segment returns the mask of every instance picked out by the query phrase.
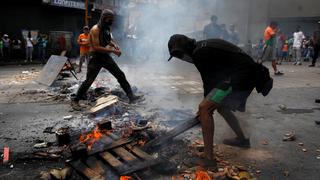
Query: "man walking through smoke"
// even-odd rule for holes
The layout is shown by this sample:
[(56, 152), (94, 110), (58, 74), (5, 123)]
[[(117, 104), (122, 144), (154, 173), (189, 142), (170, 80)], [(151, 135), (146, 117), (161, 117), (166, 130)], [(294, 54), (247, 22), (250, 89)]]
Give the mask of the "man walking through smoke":
[(214, 124), (213, 114), (216, 109), (220, 113), (235, 133), (237, 137), (232, 139), (225, 139), (223, 143), (231, 146), (250, 147), (250, 141), (244, 134), (241, 128), (238, 120), (232, 111), (240, 111), (244, 113), (247, 99), (254, 88), (265, 96), (268, 94), (272, 87), (273, 81), (270, 77), (268, 69), (262, 65), (257, 63), (248, 55), (236, 46), (226, 41), (219, 39), (210, 39), (197, 42), (183, 35), (173, 35), (170, 39), (168, 43), (169, 52), (171, 56), (169, 60), (173, 57), (194, 64), (200, 73), (203, 82), (204, 94), (204, 98), (200, 104), (197, 117), (201, 123), (204, 143), (204, 157), (197, 160), (196, 164), (207, 166), (216, 166), (213, 150)]
[(125, 91), (129, 99), (130, 103), (133, 103), (140, 98), (134, 95), (132, 91), (131, 87), (126, 78), (124, 73), (123, 73), (110, 55), (111, 52), (119, 57), (121, 55), (121, 51), (118, 45), (113, 41), (111, 33), (111, 26), (113, 22), (114, 16), (114, 12), (106, 8), (102, 13), (100, 19), (98, 23), (92, 27), (89, 34), (90, 44), (90, 58), (87, 69), (87, 74), (86, 79), (81, 85), (77, 93), (75, 98), (71, 104), (74, 110), (81, 110), (81, 106), (79, 105), (79, 101), (84, 95), (91, 85), (97, 76), (102, 67), (108, 70), (118, 81), (123, 90)]

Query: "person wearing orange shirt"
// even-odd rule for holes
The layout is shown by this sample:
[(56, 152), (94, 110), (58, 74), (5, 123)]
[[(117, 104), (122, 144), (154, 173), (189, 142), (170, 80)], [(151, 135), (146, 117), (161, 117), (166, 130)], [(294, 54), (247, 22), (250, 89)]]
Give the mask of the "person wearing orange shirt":
[(77, 42), (80, 46), (80, 59), (78, 73), (82, 72), (81, 71), (82, 66), (83, 62), (86, 62), (84, 61), (88, 60), (89, 54), (89, 28), (88, 26), (84, 26), (83, 31), (85, 33), (80, 34), (78, 38)]
[(275, 49), (276, 43), (275, 39), (276, 41), (277, 26), (278, 26), (277, 22), (271, 22), (269, 26), (265, 29), (264, 35), (264, 39), (265, 43), (262, 58), (260, 63), (267, 61), (272, 61), (272, 66), (274, 70), (274, 74), (277, 75), (283, 75), (283, 73), (277, 70), (276, 59), (276, 47)]

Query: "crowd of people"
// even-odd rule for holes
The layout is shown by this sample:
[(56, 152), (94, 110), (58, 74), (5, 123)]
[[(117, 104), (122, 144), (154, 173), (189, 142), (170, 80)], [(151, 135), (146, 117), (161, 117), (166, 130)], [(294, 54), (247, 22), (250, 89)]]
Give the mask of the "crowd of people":
[(26, 38), (19, 37), (15, 36), (12, 36), (12, 37), (7, 34), (0, 35), (0, 60), (7, 62), (18, 62), (19, 64), (24, 60), (25, 63), (31, 62), (36, 59), (34, 57), (41, 62), (44, 63), (46, 62), (47, 54), (48, 36), (45, 34), (39, 34), (37, 38), (35, 39), (31, 37), (31, 32), (29, 32)]
[[(295, 31), (291, 34), (286, 34), (282, 31), (280, 29), (277, 22), (271, 22), (266, 28), (264, 32), (263, 38), (259, 40), (258, 44), (253, 44), (249, 39), (246, 44), (242, 44), (242, 49), (248, 54), (261, 63), (268, 61), (272, 61), (272, 66), (274, 70), (275, 75), (282, 75), (284, 74), (277, 69), (277, 65), (281, 65), (285, 61), (290, 63), (291, 61), (293, 65), (302, 65), (303, 62), (308, 62), (312, 59), (312, 63), (308, 66), (314, 67), (317, 59), (319, 55), (320, 47), (320, 20), (318, 23), (318, 28), (313, 32), (312, 36), (308, 36), (301, 30), (301, 26), (297, 26)], [(235, 29), (235, 25), (230, 25), (229, 29), (227, 29), (225, 24), (218, 24), (218, 16), (213, 15), (209, 24), (204, 27), (203, 32), (203, 39), (222, 39), (239, 46), (239, 36)]]
[[(281, 65), (283, 61), (292, 62), (293, 65), (302, 65), (302, 62), (307, 62), (312, 61), (309, 67), (314, 67), (317, 59), (319, 57), (320, 35), (320, 21), (316, 24), (318, 24), (318, 28), (313, 32), (312, 36), (305, 35), (305, 33), (301, 30), (301, 26), (298, 25), (293, 33), (289, 35), (287, 35), (280, 30), (278, 30), (277, 23), (273, 21), (273, 24), (276, 24), (276, 27), (273, 29), (275, 33), (274, 38), (274, 45), (275, 53), (274, 59), (277, 64)], [(258, 46), (263, 49), (261, 49), (262, 55), (264, 46)]]

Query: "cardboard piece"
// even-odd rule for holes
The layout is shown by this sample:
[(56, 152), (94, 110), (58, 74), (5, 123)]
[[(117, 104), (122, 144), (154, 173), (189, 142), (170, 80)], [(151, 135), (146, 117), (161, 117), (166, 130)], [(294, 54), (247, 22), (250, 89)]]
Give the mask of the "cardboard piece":
[(67, 57), (62, 56), (52, 55), (42, 70), (37, 80), (36, 81), (41, 84), (48, 85), (46, 86), (51, 86), (52, 84), (55, 80), (60, 72), (67, 61)]

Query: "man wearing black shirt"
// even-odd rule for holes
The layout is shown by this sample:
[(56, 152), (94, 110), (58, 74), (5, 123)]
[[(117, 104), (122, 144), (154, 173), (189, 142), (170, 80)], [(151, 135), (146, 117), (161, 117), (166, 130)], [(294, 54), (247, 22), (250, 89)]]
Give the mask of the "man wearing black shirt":
[(125, 75), (114, 61), (110, 55), (112, 53), (120, 57), (121, 51), (118, 45), (113, 41), (111, 33), (111, 27), (114, 18), (114, 14), (112, 10), (105, 9), (102, 13), (99, 22), (91, 28), (89, 35), (90, 49), (90, 57), (87, 69), (87, 74), (86, 79), (81, 85), (78, 91), (74, 100), (72, 100), (71, 105), (74, 110), (81, 110), (81, 106), (79, 105), (79, 101), (84, 95), (90, 87), (93, 82), (97, 76), (102, 67), (108, 70), (118, 81), (123, 90), (125, 91), (130, 101), (130, 103), (134, 103), (139, 97), (134, 95), (132, 91), (131, 87), (126, 78)]
[(255, 63), (253, 59), (235, 45), (220, 39), (211, 39), (197, 42), (183, 35), (173, 35), (168, 42), (168, 46), (171, 57), (175, 57), (184, 61), (194, 64), (200, 73), (203, 82), (204, 94), (205, 99), (199, 104), (198, 117), (201, 122), (204, 144), (204, 159), (200, 159), (200, 164), (204, 165), (208, 164), (210, 166), (215, 164), (213, 150), (214, 123), (213, 118), (213, 113), (216, 109), (221, 114), (238, 137), (231, 139), (226, 139), (222, 142), (229, 145), (243, 147), (250, 147), (250, 141), (245, 136), (236, 117), (232, 112), (237, 110), (243, 112), (245, 111), (246, 100), (254, 88), (263, 95), (267, 95), (271, 89), (273, 84), (267, 68), (260, 64)]

